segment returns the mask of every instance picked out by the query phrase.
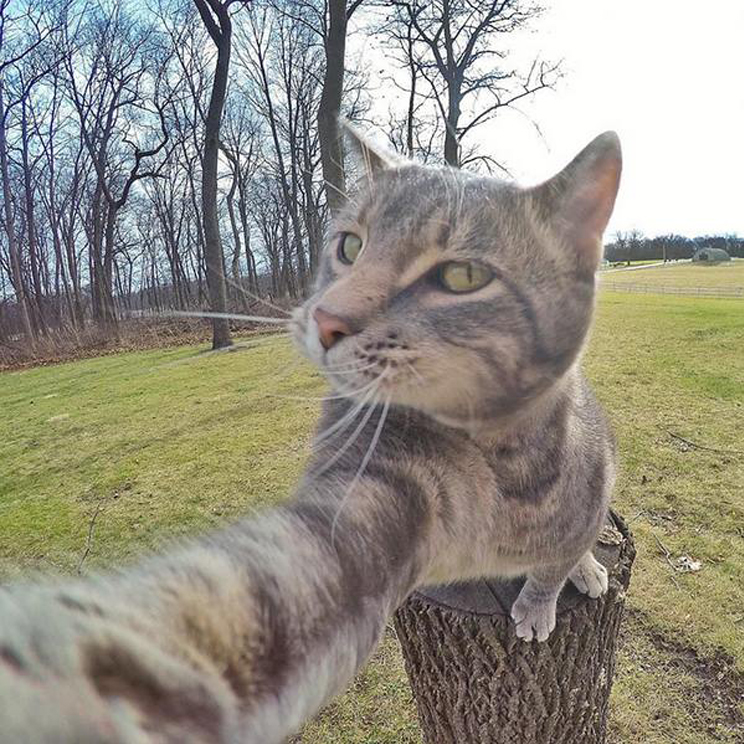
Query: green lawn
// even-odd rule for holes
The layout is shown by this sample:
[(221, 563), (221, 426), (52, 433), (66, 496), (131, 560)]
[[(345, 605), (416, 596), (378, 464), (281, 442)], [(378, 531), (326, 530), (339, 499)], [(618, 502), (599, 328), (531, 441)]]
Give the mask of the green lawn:
[[(612, 701), (611, 744), (693, 744), (742, 741), (744, 726), (744, 308), (743, 302), (604, 292), (585, 365), (616, 426), (623, 466), (614, 501), (636, 535), (638, 551)], [(278, 337), (230, 353), (202, 354), (194, 347), (126, 354), (0, 375), (0, 571), (7, 578), (32, 569), (75, 572), (89, 545), (82, 572), (165, 544), (171, 536), (192, 533), (288, 496), (305, 457), (318, 402), (276, 396), (317, 396), (323, 383)], [(347, 694), (331, 705), (297, 740), (307, 744), (402, 744), (421, 741), (400, 657), (391, 630), (376, 656)], [(682, 555), (702, 562), (699, 573), (679, 573), (669, 565), (664, 549), (672, 562)]]
[(708, 266), (695, 263), (673, 263), (636, 270), (615, 270), (610, 273), (602, 272), (601, 281), (657, 286), (687, 288), (744, 288), (744, 258)]

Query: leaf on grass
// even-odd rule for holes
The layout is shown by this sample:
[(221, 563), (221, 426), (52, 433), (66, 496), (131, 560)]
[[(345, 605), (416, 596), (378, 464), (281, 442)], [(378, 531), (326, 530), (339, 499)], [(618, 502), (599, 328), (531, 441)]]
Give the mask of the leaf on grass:
[(682, 573), (695, 572), (701, 571), (702, 563), (686, 555), (682, 555), (673, 560), (674, 569)]

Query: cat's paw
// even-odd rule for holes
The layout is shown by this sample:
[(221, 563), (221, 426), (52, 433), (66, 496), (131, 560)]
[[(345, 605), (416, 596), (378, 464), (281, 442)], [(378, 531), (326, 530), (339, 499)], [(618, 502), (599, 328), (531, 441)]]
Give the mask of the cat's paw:
[(556, 604), (555, 599), (545, 601), (532, 599), (521, 594), (512, 606), (511, 617), (515, 623), (517, 636), (527, 642), (535, 639), (540, 642), (546, 641), (556, 624)]
[(582, 593), (587, 595), (592, 598), (597, 598), (605, 593), (608, 588), (608, 576), (605, 567), (597, 561), (589, 551), (571, 572), (569, 578), (576, 588)]

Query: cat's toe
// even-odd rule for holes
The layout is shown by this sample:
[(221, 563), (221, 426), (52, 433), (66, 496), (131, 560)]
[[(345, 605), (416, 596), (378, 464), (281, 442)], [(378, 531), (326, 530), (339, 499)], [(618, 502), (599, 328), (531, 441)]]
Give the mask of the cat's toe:
[(579, 563), (572, 571), (569, 577), (574, 586), (582, 593), (587, 595), (592, 598), (597, 598), (605, 593), (608, 588), (608, 576), (605, 567), (590, 555)]
[(535, 639), (539, 642), (545, 642), (556, 625), (555, 603), (536, 603), (532, 604), (518, 598), (511, 611), (511, 616), (515, 623), (515, 630), (518, 637), (527, 642)]
[(516, 624), (515, 629), (516, 635), (524, 641), (528, 642), (532, 641), (534, 635), (532, 627), (529, 623), (521, 622)]

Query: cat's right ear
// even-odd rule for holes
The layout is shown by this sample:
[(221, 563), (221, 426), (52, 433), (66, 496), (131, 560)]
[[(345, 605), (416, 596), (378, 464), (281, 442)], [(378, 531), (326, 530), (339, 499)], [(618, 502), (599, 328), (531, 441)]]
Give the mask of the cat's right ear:
[(593, 273), (600, 262), (602, 250), (602, 236), (612, 213), (618, 190), (622, 165), (621, 145), (617, 134), (613, 132), (606, 132), (597, 137), (587, 146), (558, 174), (546, 182), (530, 190), (535, 204), (543, 222), (547, 222), (562, 244), (573, 253), (571, 258), (579, 269)]
[(396, 167), (400, 162), (398, 158), (371, 144), (370, 140), (345, 118), (339, 118), (339, 127), (347, 145), (346, 153), (351, 156), (353, 165), (367, 181), (374, 182), (375, 177), (379, 172)]

